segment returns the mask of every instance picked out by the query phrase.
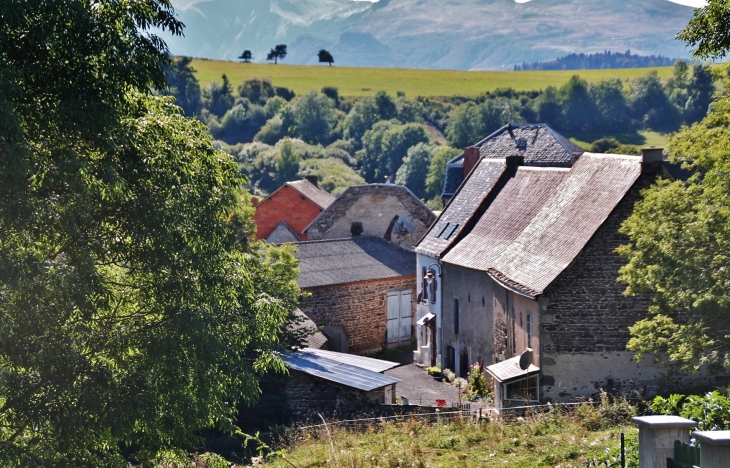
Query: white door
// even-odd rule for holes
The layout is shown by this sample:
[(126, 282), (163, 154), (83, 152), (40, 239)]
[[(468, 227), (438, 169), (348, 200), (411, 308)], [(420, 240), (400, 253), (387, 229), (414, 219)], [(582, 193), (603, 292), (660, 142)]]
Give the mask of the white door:
[(388, 346), (395, 347), (411, 343), (411, 332), (412, 328), (411, 319), (411, 290), (403, 290), (405, 291), (392, 292), (387, 294), (387, 305), (388, 321), (387, 326)]

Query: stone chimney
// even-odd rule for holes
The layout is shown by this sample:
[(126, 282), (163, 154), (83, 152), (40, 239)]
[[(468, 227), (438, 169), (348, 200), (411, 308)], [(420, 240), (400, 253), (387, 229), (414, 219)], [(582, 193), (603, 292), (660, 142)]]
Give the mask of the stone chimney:
[(304, 177), (306, 178), (305, 179), (314, 185), (318, 187), (318, 176), (314, 175), (308, 175)]
[(652, 146), (641, 149), (642, 163), (642, 172), (655, 172), (661, 170), (663, 162), (663, 148), (659, 148)]
[(251, 202), (252, 206), (256, 206), (259, 202), (259, 198), (255, 196), (251, 197)]
[(464, 172), (464, 177), (465, 179), (475, 166), (479, 160), (480, 156), (480, 148), (472, 146), (464, 148), (463, 168)]
[(525, 165), (524, 164), (524, 157), (520, 155), (510, 155), (505, 158), (505, 163), (508, 168), (512, 168)]

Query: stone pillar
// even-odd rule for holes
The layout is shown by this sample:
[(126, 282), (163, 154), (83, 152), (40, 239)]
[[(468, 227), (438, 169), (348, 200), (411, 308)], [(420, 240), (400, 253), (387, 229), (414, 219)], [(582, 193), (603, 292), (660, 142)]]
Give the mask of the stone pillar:
[(730, 466), (730, 431), (727, 430), (723, 431), (697, 431), (693, 433), (693, 437), (700, 443), (701, 451), (700, 450), (701, 464), (702, 468), (725, 468)]
[(683, 443), (690, 443), (690, 437), (689, 430), (697, 425), (694, 421), (676, 416), (644, 416), (632, 418), (632, 422), (639, 427), (639, 468), (666, 468), (667, 464), (666, 460), (674, 456), (674, 442), (678, 440)]

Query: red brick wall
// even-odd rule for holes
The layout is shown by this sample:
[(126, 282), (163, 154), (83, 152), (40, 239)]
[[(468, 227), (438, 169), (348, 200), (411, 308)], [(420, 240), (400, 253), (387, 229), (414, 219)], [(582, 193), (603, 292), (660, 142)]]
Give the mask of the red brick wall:
[[(412, 276), (362, 282), (306, 289), (312, 294), (300, 307), (318, 326), (343, 326), (349, 337), (349, 352), (356, 354), (380, 350), (386, 343), (387, 316), (386, 293), (393, 291), (412, 290), (412, 301), (416, 300), (416, 277)], [(414, 324), (416, 314), (414, 301), (411, 311)]]
[(253, 219), (257, 226), (256, 239), (266, 239), (278, 225), (282, 221), (286, 222), (297, 234), (302, 240), (307, 241), (307, 235), (300, 232), (323, 211), (315, 204), (290, 187), (285, 185), (257, 206)]

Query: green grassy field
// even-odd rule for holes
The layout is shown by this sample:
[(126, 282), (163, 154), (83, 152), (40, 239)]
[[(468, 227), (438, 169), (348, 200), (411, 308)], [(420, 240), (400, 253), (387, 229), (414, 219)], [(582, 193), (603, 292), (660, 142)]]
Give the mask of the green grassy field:
[(591, 83), (610, 78), (633, 79), (655, 70), (663, 80), (671, 76), (672, 67), (627, 69), (548, 71), (471, 71), (343, 67), (262, 64), (194, 59), (191, 65), (197, 70), (196, 75), (202, 87), (214, 79), (220, 80), (222, 74), (226, 74), (234, 86), (252, 77), (268, 78), (276, 85), (292, 89), (298, 94), (328, 86), (336, 86), (342, 96), (359, 96), (373, 94), (382, 90), (394, 95), (398, 91), (403, 91), (409, 96), (472, 96), (499, 88), (511, 87), (517, 90), (538, 90), (551, 86), (561, 86), (573, 75), (577, 74)]
[(634, 133), (605, 134), (591, 133), (572, 133), (566, 132), (565, 135), (572, 141), (585, 149), (590, 149), (593, 141), (605, 137), (613, 137), (623, 144), (633, 145), (639, 148), (649, 146), (666, 147), (670, 135), (652, 131), (639, 131)]

